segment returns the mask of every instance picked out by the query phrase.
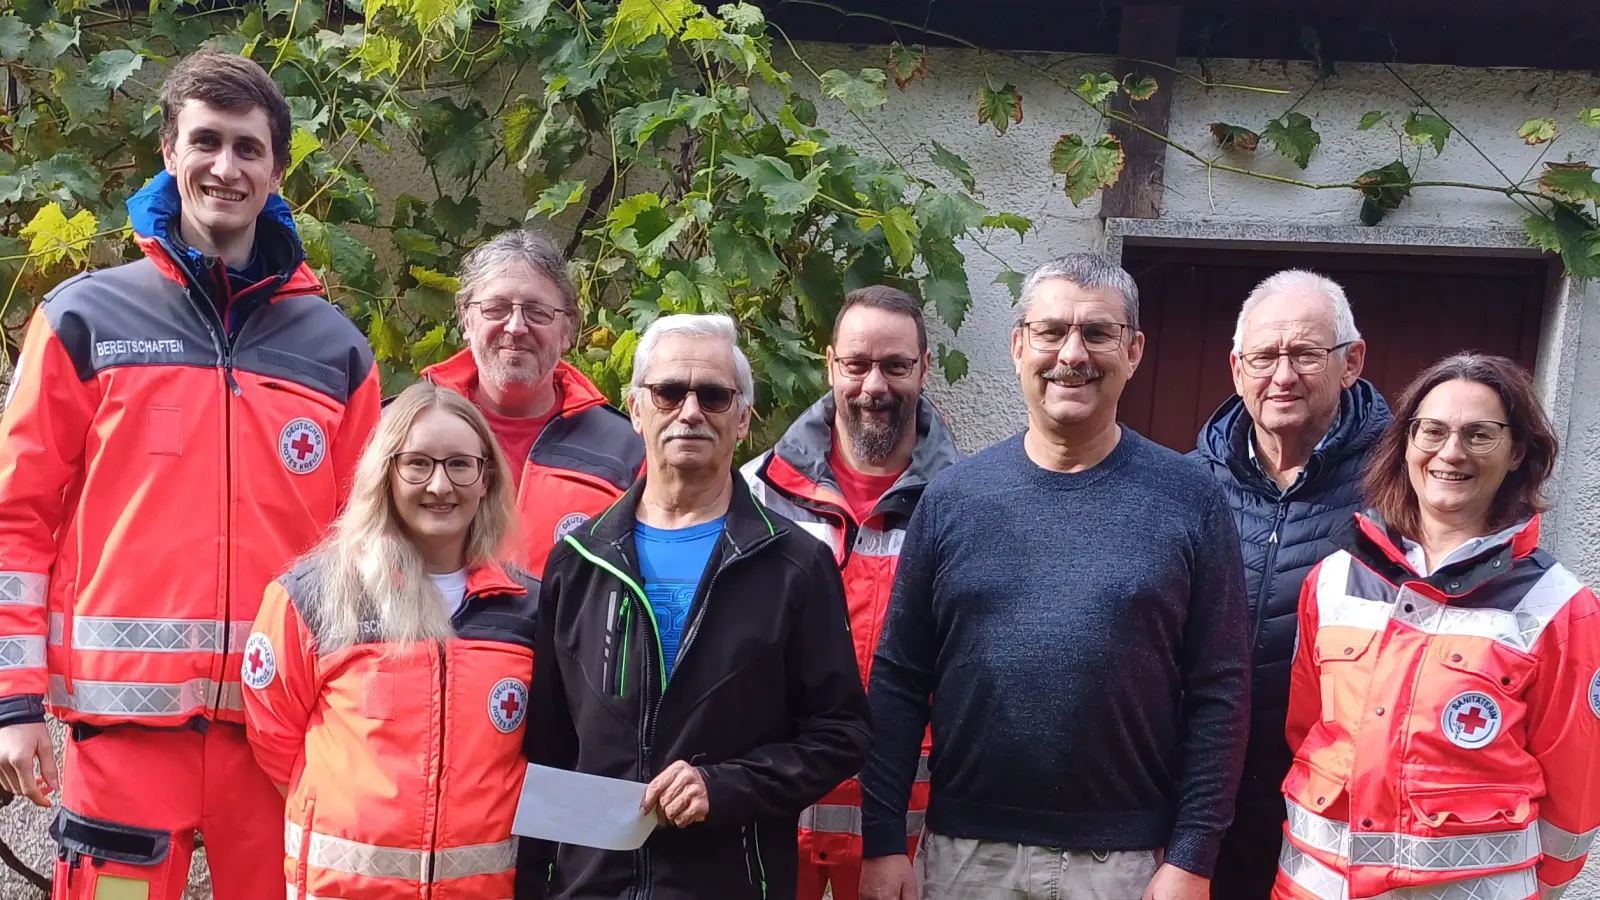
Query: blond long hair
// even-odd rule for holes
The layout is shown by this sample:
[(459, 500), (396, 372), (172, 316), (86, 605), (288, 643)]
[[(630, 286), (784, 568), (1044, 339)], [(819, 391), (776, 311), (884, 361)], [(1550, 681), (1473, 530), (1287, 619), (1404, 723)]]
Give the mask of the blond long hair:
[(436, 407), (463, 419), (479, 435), (487, 461), (484, 473), (486, 492), (465, 537), (466, 564), (469, 569), (492, 562), (508, 540), (513, 524), (512, 480), (506, 459), (482, 413), (458, 392), (421, 381), (404, 390), (386, 410), (357, 464), (349, 501), (324, 540), (313, 552), (320, 576), (309, 622), (323, 653), (361, 641), (374, 640), (399, 644), (448, 639), (454, 634), (441, 596), (429, 577), (424, 560), (404, 530), (390, 489), (391, 458), (402, 448), (419, 416)]

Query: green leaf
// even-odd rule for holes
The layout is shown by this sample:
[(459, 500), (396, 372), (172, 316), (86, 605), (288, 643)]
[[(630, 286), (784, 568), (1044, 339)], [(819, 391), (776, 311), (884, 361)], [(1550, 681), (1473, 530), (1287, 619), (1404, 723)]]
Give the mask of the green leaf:
[(1060, 138), (1053, 149), (1050, 160), (1052, 172), (1065, 176), (1065, 191), (1076, 207), (1099, 190), (1116, 183), (1124, 164), (1124, 153), (1119, 140), (1107, 133), (1090, 144), (1077, 134), (1067, 134)]
[(770, 244), (748, 234), (741, 233), (732, 221), (724, 219), (710, 229), (708, 234), (718, 268), (729, 282), (736, 283), (747, 277), (751, 286), (762, 289), (770, 288), (777, 276), (784, 271), (784, 266), (774, 253)]
[(1404, 132), (1417, 146), (1425, 146), (1431, 143), (1437, 155), (1441, 154), (1451, 133), (1451, 128), (1445, 120), (1438, 116), (1413, 112), (1406, 119), (1403, 128)]
[(1262, 136), (1270, 142), (1279, 153), (1294, 162), (1299, 168), (1304, 169), (1308, 166), (1311, 155), (1320, 144), (1320, 135), (1315, 131), (1309, 118), (1301, 113), (1289, 113), (1285, 118), (1269, 122)]
[(396, 246), (404, 253), (410, 256), (440, 256), (444, 252), (436, 237), (416, 229), (402, 227), (393, 229), (391, 236)]
[(1575, 279), (1600, 278), (1600, 230), (1593, 218), (1571, 204), (1557, 202), (1552, 204), (1547, 215), (1533, 215), (1524, 221), (1530, 243), (1546, 251), (1558, 253), (1569, 276)]
[(927, 189), (919, 198), (915, 207), (916, 218), (922, 232), (946, 239), (953, 239), (983, 225), (986, 212), (985, 208), (967, 195), (960, 193), (946, 193)]
[(748, 3), (741, 2), (719, 6), (717, 12), (720, 17), (741, 32), (756, 32), (765, 30), (766, 21), (764, 15), (759, 7)]
[(1528, 145), (1535, 146), (1552, 141), (1556, 135), (1556, 122), (1549, 118), (1536, 118), (1527, 120), (1518, 128), (1517, 133)]
[(455, 297), (454, 293), (423, 285), (418, 285), (406, 290), (402, 296), (402, 306), (427, 321), (446, 322), (453, 320), (455, 313)]
[(100, 194), (107, 177), (103, 169), (92, 165), (79, 153), (70, 151), (56, 153), (30, 166), (35, 192), (41, 195), (48, 194), (63, 201), (74, 200), (80, 205), (94, 205), (100, 201)]
[(412, 277), (422, 286), (453, 294), (458, 293), (462, 287), (458, 278), (443, 274), (435, 270), (420, 266), (412, 265), (408, 270)]
[(442, 361), (448, 357), (451, 351), (447, 343), (447, 324), (438, 324), (411, 345), (409, 355), (413, 366), (428, 366)]
[(533, 99), (523, 95), (505, 108), (500, 117), (506, 159), (517, 162), (520, 168), (524, 169), (531, 141), (536, 131), (536, 123), (542, 116), (542, 111)]
[(855, 76), (838, 69), (831, 69), (821, 74), (821, 82), (824, 95), (841, 101), (850, 112), (860, 115), (887, 102), (884, 85), (886, 76), (883, 70), (874, 68), (864, 68)]
[(990, 124), (1003, 136), (1011, 124), (1020, 124), (1023, 119), (1022, 98), (1014, 85), (1008, 82), (997, 90), (986, 84), (980, 86), (978, 97), (978, 124)]
[(929, 277), (922, 279), (921, 286), (924, 301), (933, 303), (940, 318), (951, 328), (952, 332), (958, 332), (971, 305), (972, 300), (970, 291), (964, 273), (959, 273), (952, 278)]
[(402, 47), (397, 39), (384, 35), (375, 35), (369, 33), (354, 56), (362, 63), (362, 76), (369, 79), (384, 73), (398, 77)]
[(14, 15), (0, 16), (0, 61), (9, 62), (18, 61), (27, 53), (32, 35), (32, 29), (21, 19)]
[(968, 359), (961, 350), (949, 347), (942, 343), (938, 347), (937, 357), (940, 368), (945, 376), (947, 383), (952, 385), (966, 377), (968, 373)]
[(262, 8), (258, 6), (252, 5), (240, 25), (240, 33), (252, 39), (260, 38), (265, 32), (265, 20)]
[(1364, 198), (1360, 213), (1360, 221), (1369, 226), (1376, 225), (1387, 213), (1396, 209), (1411, 192), (1412, 174), (1400, 159), (1379, 168), (1370, 170), (1357, 178), (1356, 182)]
[(844, 292), (839, 267), (831, 255), (820, 250), (814, 249), (803, 258), (794, 282), (799, 301), (806, 315), (815, 326), (815, 333), (819, 342), (827, 340), (833, 321), (842, 302)]
[(7, 174), (9, 175), (0, 175), (0, 203), (16, 203), (22, 201), (24, 180), (19, 176)]
[(963, 159), (934, 140), (931, 144), (931, 161), (938, 166), (959, 180), (962, 185), (969, 191), (976, 191), (976, 183), (971, 166)]
[(1583, 124), (1591, 128), (1600, 128), (1600, 107), (1593, 107), (1580, 110), (1578, 120)]
[(319, 104), (314, 98), (301, 96), (292, 96), (287, 98), (291, 113), (292, 127), (302, 129), (316, 135), (328, 124), (329, 110)]
[(1020, 300), (1022, 290), (1022, 286), (1026, 276), (1022, 273), (1009, 269), (1004, 269), (997, 274), (993, 283), (1006, 285), (1014, 302)]
[(744, 157), (726, 153), (724, 169), (745, 180), (769, 201), (771, 211), (781, 216), (800, 212), (819, 193), (821, 177), (826, 166), (818, 166), (802, 179), (795, 179), (788, 163), (770, 156)]
[(453, 99), (445, 97), (427, 102), (418, 107), (419, 126), (423, 134), (422, 149), (424, 157), (434, 166), (441, 177), (465, 181), (478, 169), (487, 165), (494, 154), (495, 140), (492, 123), (482, 105), (476, 101), (458, 107)]
[(58, 57), (74, 46), (78, 44), (81, 35), (76, 20), (71, 28), (57, 21), (51, 21), (46, 23), (39, 29), (39, 33), (49, 51), (50, 58)]
[(1150, 75), (1140, 75), (1136, 77), (1132, 72), (1123, 78), (1122, 87), (1132, 101), (1147, 101), (1154, 97), (1158, 90), (1158, 82)]
[(701, 16), (688, 20), (679, 38), (684, 41), (695, 40), (707, 41), (716, 40), (724, 36), (724, 31), (720, 22), (713, 18), (706, 16)]
[(453, 34), (455, 13), (458, 5), (458, 0), (409, 0), (412, 7), (412, 22), (419, 31), (425, 34), (442, 24), (447, 34)]
[(1008, 213), (1002, 213), (994, 215), (985, 215), (981, 225), (986, 228), (1005, 228), (1013, 230), (1018, 234), (1019, 240), (1025, 238), (1026, 234), (1033, 226), (1032, 220), (1016, 214)]
[(321, 221), (306, 213), (295, 213), (294, 218), (296, 230), (306, 254), (308, 263), (314, 268), (323, 272), (329, 271), (332, 265), (331, 246), (327, 226)]
[(541, 213), (553, 218), (559, 215), (567, 208), (582, 198), (586, 185), (583, 180), (565, 180), (550, 186), (540, 193), (537, 201), (531, 210), (535, 213)]
[(1244, 152), (1254, 152), (1259, 145), (1260, 135), (1244, 127), (1218, 122), (1210, 124), (1209, 128), (1219, 147), (1224, 150), (1236, 150)]
[(378, 309), (373, 309), (367, 331), (367, 337), (376, 359), (386, 360), (407, 361), (408, 349), (405, 335), (397, 323), (388, 318)]
[(1358, 126), (1358, 130), (1363, 131), (1367, 131), (1374, 127), (1385, 118), (1386, 114), (1384, 111), (1372, 110), (1365, 113), (1361, 119)]
[(682, 29), (685, 20), (698, 12), (700, 7), (691, 0), (621, 0), (610, 26), (612, 38), (622, 46), (636, 45), (656, 34), (663, 34), (669, 37), (676, 37)]
[(1118, 82), (1112, 75), (1105, 73), (1085, 73), (1081, 78), (1078, 86), (1074, 89), (1074, 93), (1089, 104), (1098, 105), (1117, 91)]
[(914, 243), (918, 227), (912, 211), (904, 207), (894, 207), (886, 213), (872, 213), (856, 218), (857, 227), (866, 233), (876, 227), (881, 228), (890, 249), (891, 257), (898, 268), (909, 267), (914, 257)]
[(432, 205), (431, 210), (433, 218), (438, 224), (443, 235), (448, 238), (458, 238), (466, 235), (478, 225), (481, 211), (481, 201), (475, 196), (465, 197), (458, 201), (448, 196), (440, 196)]
[(285, 172), (285, 177), (293, 173), (307, 156), (322, 147), (322, 142), (313, 134), (302, 128), (296, 128), (292, 134), (290, 146), (290, 160)]
[(144, 59), (127, 48), (99, 52), (90, 62), (85, 76), (87, 83), (106, 90), (116, 90), (135, 72), (140, 69)]
[(897, 88), (903, 91), (911, 84), (925, 76), (928, 70), (928, 59), (927, 48), (922, 45), (906, 46), (895, 40), (890, 46), (888, 67)]
[(547, 16), (551, 0), (496, 0), (495, 7), (497, 20), (503, 29), (513, 31), (536, 32)]
[(1595, 181), (1593, 174), (1596, 170), (1594, 166), (1584, 162), (1574, 163), (1546, 163), (1544, 172), (1539, 179), (1539, 186), (1547, 191), (1573, 201), (1600, 200), (1600, 184)]
[(40, 268), (45, 269), (68, 257), (75, 263), (80, 265), (86, 262), (89, 242), (98, 230), (98, 222), (94, 214), (88, 210), (81, 210), (70, 219), (65, 216), (59, 203), (52, 202), (40, 208), (18, 234), (30, 241), (28, 251)]

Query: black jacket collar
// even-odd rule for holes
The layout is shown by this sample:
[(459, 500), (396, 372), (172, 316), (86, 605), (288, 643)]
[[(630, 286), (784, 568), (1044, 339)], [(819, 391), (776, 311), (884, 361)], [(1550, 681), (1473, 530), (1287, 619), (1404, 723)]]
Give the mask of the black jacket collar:
[[(782, 519), (775, 519), (755, 500), (746, 482), (730, 471), (728, 476), (732, 482), (732, 496), (724, 525), (723, 540), (730, 544), (731, 555), (748, 553), (761, 544), (788, 531)], [(630, 559), (638, 505), (648, 478), (648, 473), (637, 479), (630, 489), (586, 528), (581, 528), (571, 535), (587, 548), (593, 550), (626, 548), (625, 558)]]

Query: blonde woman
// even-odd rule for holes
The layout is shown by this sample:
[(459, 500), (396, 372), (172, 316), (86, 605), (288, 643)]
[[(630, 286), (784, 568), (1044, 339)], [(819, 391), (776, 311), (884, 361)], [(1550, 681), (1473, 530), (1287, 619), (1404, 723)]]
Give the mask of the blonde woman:
[(510, 830), (524, 767), (523, 731), (531, 669), (538, 581), (495, 562), (512, 518), (508, 467), (483, 415), (452, 390), (422, 382), (404, 391), (388, 409), (357, 467), (349, 503), (325, 542), (270, 587), (245, 649), (243, 676), (249, 739), (262, 769), (286, 794), (285, 874), (289, 898), (371, 900), (390, 896), (504, 899), (511, 896), (516, 849)]

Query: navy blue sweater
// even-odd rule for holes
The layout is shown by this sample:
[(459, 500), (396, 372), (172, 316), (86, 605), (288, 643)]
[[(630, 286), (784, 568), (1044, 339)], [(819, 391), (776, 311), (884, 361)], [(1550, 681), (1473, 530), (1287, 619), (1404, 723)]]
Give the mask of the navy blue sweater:
[(931, 705), (933, 744), (929, 829), (937, 834), (1079, 850), (1165, 849), (1169, 863), (1209, 876), (1233, 806), (1244, 751), (1249, 698), (1246, 604), (1236, 530), (1221, 491), (1201, 467), (1125, 428), (1113, 453), (1089, 471), (1069, 474), (1046, 471), (1027, 458), (1020, 434), (949, 468), (927, 489), (908, 527), (884, 632), (871, 671), (869, 695), (875, 727), (875, 751), (862, 773), (865, 857), (905, 853), (904, 814)]

